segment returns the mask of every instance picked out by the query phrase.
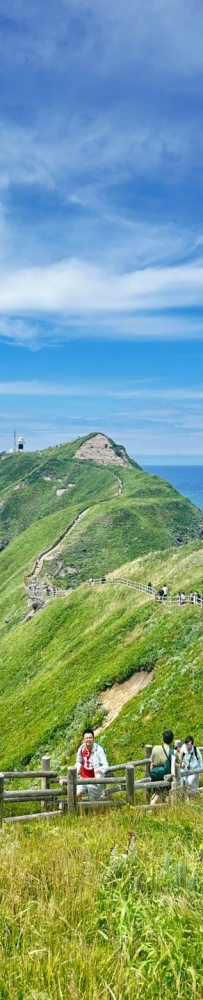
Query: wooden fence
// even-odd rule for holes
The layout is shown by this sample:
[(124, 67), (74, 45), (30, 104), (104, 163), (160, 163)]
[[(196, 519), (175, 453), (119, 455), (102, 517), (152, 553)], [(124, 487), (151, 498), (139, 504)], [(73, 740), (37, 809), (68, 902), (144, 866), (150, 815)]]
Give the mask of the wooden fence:
[[(78, 778), (76, 766), (72, 766), (68, 768), (67, 776), (62, 778), (62, 784), (59, 784), (59, 777), (58, 772), (50, 769), (50, 756), (43, 756), (41, 769), (30, 771), (26, 770), (9, 772), (1, 772), (0, 777), (0, 826), (3, 822), (25, 822), (42, 818), (59, 817), (65, 813), (76, 814), (78, 809), (119, 808), (127, 804), (144, 809), (150, 809), (151, 792), (158, 789), (169, 790), (169, 801), (175, 801), (181, 792), (184, 796), (184, 788), (182, 789), (180, 781), (180, 767), (172, 757), (172, 773), (165, 781), (155, 782), (150, 781), (150, 760), (152, 748), (152, 744), (146, 744), (145, 749), (145, 757), (135, 761), (113, 765), (106, 774), (99, 778), (91, 779), (91, 788), (99, 785), (99, 798), (85, 798), (81, 799), (79, 807), (77, 799), (77, 788), (82, 790), (87, 784), (87, 779)], [(7, 815), (7, 805), (29, 803), (40, 803), (42, 811)], [(15, 788), (10, 791), (10, 783), (36, 779), (39, 781), (39, 786), (30, 788)], [(136, 779), (136, 768), (144, 770), (143, 777)], [(142, 802), (137, 794), (141, 791), (145, 793), (146, 801)], [(203, 767), (197, 770), (199, 774), (203, 774)], [(198, 774), (191, 770), (190, 774)], [(197, 791), (203, 792), (203, 788)]]
[(169, 596), (166, 598), (160, 596), (160, 592), (152, 586), (147, 585), (147, 584), (130, 580), (126, 578), (113, 577), (113, 578), (108, 577), (106, 578), (90, 578), (88, 583), (95, 584), (120, 584), (129, 588), (145, 593), (168, 606), (176, 607), (185, 606), (186, 604), (197, 605), (203, 608), (203, 596), (197, 597), (195, 593), (192, 598), (190, 596), (185, 596), (183, 601), (181, 599), (181, 594)]

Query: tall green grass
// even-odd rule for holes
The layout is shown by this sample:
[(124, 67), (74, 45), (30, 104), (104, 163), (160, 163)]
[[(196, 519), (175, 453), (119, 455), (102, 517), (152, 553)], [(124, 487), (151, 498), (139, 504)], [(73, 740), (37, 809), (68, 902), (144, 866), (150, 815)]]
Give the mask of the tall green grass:
[[(90, 816), (71, 820), (39, 821), (21, 828), (4, 828), (0, 844), (0, 936), (1, 940), (0, 995), (5, 1000), (94, 1000), (157, 1000), (202, 1000), (203, 982), (202, 953), (202, 902), (203, 880), (202, 855), (202, 805), (186, 806), (144, 815), (130, 808), (116, 814)], [(129, 831), (136, 833), (129, 852)]]

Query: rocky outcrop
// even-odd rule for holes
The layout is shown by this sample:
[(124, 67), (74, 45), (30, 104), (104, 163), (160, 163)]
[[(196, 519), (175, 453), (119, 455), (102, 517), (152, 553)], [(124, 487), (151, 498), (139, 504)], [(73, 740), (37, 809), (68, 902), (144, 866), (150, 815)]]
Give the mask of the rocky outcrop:
[(124, 448), (120, 447), (121, 448), (114, 447), (113, 443), (109, 439), (109, 438), (102, 434), (97, 434), (84, 442), (78, 449), (74, 457), (84, 460), (91, 460), (102, 465), (114, 465), (131, 467), (130, 463)]

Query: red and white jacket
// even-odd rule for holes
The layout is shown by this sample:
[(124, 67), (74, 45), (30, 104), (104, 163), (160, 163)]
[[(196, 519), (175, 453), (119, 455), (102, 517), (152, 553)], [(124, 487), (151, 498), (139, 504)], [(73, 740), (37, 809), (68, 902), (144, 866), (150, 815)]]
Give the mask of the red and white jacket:
[(82, 743), (78, 751), (76, 760), (77, 772), (79, 777), (86, 778), (91, 778), (95, 777), (96, 772), (99, 771), (103, 774), (105, 774), (109, 767), (107, 759), (105, 752), (100, 744), (94, 742), (92, 750), (89, 752), (85, 744), (86, 743)]

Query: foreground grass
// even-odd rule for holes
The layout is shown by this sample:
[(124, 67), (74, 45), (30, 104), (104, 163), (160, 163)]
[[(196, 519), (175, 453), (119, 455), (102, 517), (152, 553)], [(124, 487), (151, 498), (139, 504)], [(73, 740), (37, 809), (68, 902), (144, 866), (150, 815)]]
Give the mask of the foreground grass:
[[(203, 982), (202, 957), (203, 931), (202, 906), (203, 876), (201, 845), (203, 834), (202, 803), (144, 815), (129, 808), (121, 812), (67, 820), (41, 822), (21, 828), (4, 828), (1, 834), (0, 851), (0, 886), (1, 898), (0, 921), (1, 940), (0, 995), (4, 1000), (92, 1000), (145, 1000), (202, 1000)], [(127, 852), (129, 830), (136, 832), (131, 851)]]

